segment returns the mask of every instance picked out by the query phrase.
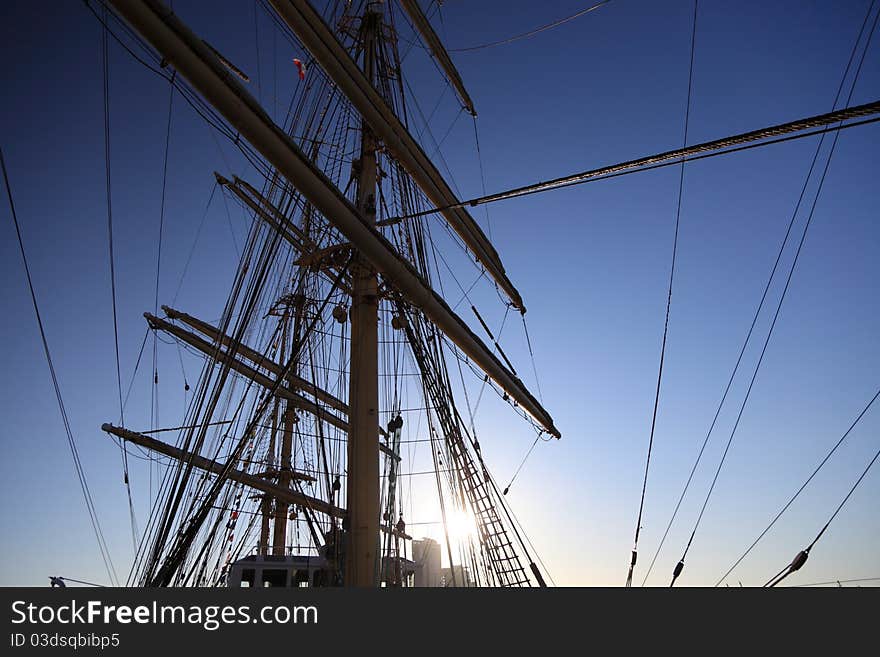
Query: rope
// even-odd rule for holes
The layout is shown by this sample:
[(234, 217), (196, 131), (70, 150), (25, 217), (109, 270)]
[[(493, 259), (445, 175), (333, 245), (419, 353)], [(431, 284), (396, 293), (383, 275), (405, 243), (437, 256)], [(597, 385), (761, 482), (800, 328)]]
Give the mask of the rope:
[(262, 83), (260, 62), (259, 39), (258, 16), (257, 5), (255, 2), (254, 7), (254, 32), (256, 57), (257, 79), (257, 91), (258, 99), (262, 105)]
[[(106, 200), (108, 224), (108, 242), (114, 338), (120, 417), (120, 424), (125, 426), (120, 359), (114, 249), (111, 184), (110, 129), (109, 74), (109, 46), (107, 30), (102, 30), (102, 41), (101, 45), (102, 57), (104, 126)], [(133, 547), (136, 552), (137, 547), (137, 522), (131, 493), (127, 447), (120, 442), (120, 452), (123, 468), (123, 478), (128, 500)], [(102, 7), (103, 13), (106, 20), (106, 7)]]
[(836, 517), (850, 498), (880, 456), (880, 450), (878, 450), (867, 466), (817, 535), (809, 545), (795, 557), (791, 564), (764, 585), (766, 587), (773, 587), (790, 575), (801, 568), (806, 561), (811, 550), (828, 529), (831, 523)]
[[(212, 126), (234, 142), (236, 146), (241, 150), (247, 148), (245, 144), (239, 140), (237, 135), (233, 135), (226, 126), (219, 122), (218, 118), (208, 107), (202, 107), (203, 104), (188, 90), (178, 80), (175, 84), (185, 100)], [(251, 153), (247, 150), (243, 150), (244, 154), (258, 170), (265, 169), (260, 162), (256, 162), (250, 157)], [(161, 71), (148, 65), (151, 71), (163, 76), (167, 80), (169, 76), (165, 76)], [(190, 404), (191, 409), (195, 407), (200, 403), (196, 400)], [(134, 35), (129, 35), (139, 44), (142, 42)], [(148, 52), (148, 59), (152, 58), (152, 53)], [(123, 24), (122, 29), (130, 33)], [(261, 171), (265, 177), (265, 172)], [(212, 404), (217, 402), (212, 400)], [(112, 36), (117, 37), (110, 32)], [(143, 64), (145, 62), (139, 59)], [(131, 50), (126, 48), (130, 53)], [(252, 290), (254, 285), (251, 285)], [(192, 499), (192, 494), (189, 498)]]
[(595, 10), (609, 3), (611, 0), (603, 0), (603, 1), (566, 17), (524, 33), (502, 40), (475, 46), (448, 50), (448, 52), (470, 52), (507, 44), (526, 38), (551, 29), (571, 21)]
[(540, 401), (544, 404), (543, 394), (536, 366), (536, 362), (527, 326), (524, 313), (521, 313), (522, 322), (529, 352), (531, 363)]
[(84, 498), (92, 527), (95, 534), (101, 556), (111, 582), (118, 584), (117, 577), (90, 492), (63, 400), (60, 387), (47, 340), (30, 272), (13, 198), (4, 156), (0, 148), (0, 160), (10, 208), (15, 228), (33, 306), (38, 325), (44, 352), (50, 372), (55, 394), (81, 490)]
[[(212, 202), (215, 193), (219, 183), (215, 181), (204, 212), (196, 233), (193, 243), (189, 251), (178, 285), (171, 303), (172, 307), (176, 307), (175, 305), (180, 292), (194, 253)], [(213, 137), (213, 132), (210, 133)]]
[[(86, 7), (116, 42), (140, 64), (159, 77), (176, 86), (182, 97), (203, 120), (234, 144), (251, 165), (265, 178), (269, 178), (269, 168), (256, 151), (242, 140), (232, 128), (228, 126), (211, 106), (176, 77), (176, 73), (166, 74), (163, 70), (167, 65), (131, 27), (116, 15), (111, 13), (110, 17), (127, 36), (143, 50), (144, 56), (138, 54), (111, 28), (106, 20), (86, 1)], [(154, 61), (155, 65), (148, 62), (145, 57)]]
[[(642, 582), (643, 587), (651, 573), (690, 486), (729, 393), (765, 302), (790, 236), (795, 221), (824, 142), (824, 134), (817, 146), (809, 169), (783, 239), (779, 247), (776, 258), (765, 286), (738, 356), (701, 447), (665, 530)], [(853, 62), (870, 15), (870, 8), (862, 24), (834, 99), (832, 109), (839, 100), (847, 77)]]
[(436, 147), (429, 157), (431, 159), (439, 152), (442, 145), (445, 141), (457, 123), (463, 112), (465, 108), (460, 108), (458, 112), (441, 139), (436, 143)]
[[(480, 146), (477, 124), (477, 120), (476, 115), (472, 116), (473, 122), (476, 151), (480, 171), (481, 183), (481, 190), (484, 195), (487, 193), (484, 169)], [(487, 226), (488, 237), (490, 242), (492, 241), (492, 226), (489, 214), (488, 208), (487, 206), (484, 210)]]
[(791, 498), (776, 515), (768, 525), (752, 543), (747, 549), (715, 584), (716, 587), (725, 579), (729, 576), (734, 569), (739, 565), (758, 543), (769, 531), (775, 524), (817, 474), (845, 440), (862, 418), (868, 411), (880, 395), (880, 388), (873, 397), (855, 419), (846, 431), (805, 481)]
[(868, 472), (880, 456), (880, 450), (878, 450), (863, 472), (854, 484), (843, 500), (820, 531), (807, 549), (808, 552), (828, 529), (831, 523), (839, 513), (850, 498), (858, 486), (867, 474)]
[(803, 584), (793, 585), (793, 587), (803, 587), (822, 586), (832, 584), (836, 584), (841, 585), (847, 583), (865, 582), (874, 581), (880, 581), (880, 577), (874, 577), (870, 578), (864, 578), (818, 582)]
[(148, 327), (145, 332), (132, 374), (127, 390), (124, 401), (124, 406), (127, 405), (133, 386), (136, 375), (142, 358), (146, 343), (150, 333), (150, 328)]
[[(108, 237), (113, 319), (116, 361), (116, 367), (121, 421), (124, 426), (124, 417), (118, 333), (116, 285), (115, 280), (115, 262), (114, 253), (111, 182), (110, 135), (109, 77), (108, 36), (106, 31), (102, 30), (102, 52), (103, 86), (104, 120), (105, 157), (106, 198), (108, 222)], [(106, 13), (106, 6), (103, 11)]]
[[(680, 224), (681, 204), (683, 192), (684, 168), (684, 160), (682, 160), (680, 170), (679, 183), (671, 264), (668, 288), (664, 327), (661, 346), (661, 350), (652, 416), (652, 420), (641, 496), (630, 565), (626, 581), (626, 586), (631, 587), (634, 568), (637, 560), (638, 544), (643, 514), (652, 451), (655, 433), (667, 339), (677, 251)], [(694, 55), (695, 51), (695, 38), (697, 22), (698, 0), (694, 1), (694, 7), (686, 108), (683, 143), (687, 145), (690, 105), (691, 107)]]
[[(691, 546), (724, 464), (752, 390), (778, 319), (782, 305), (786, 296), (814, 215), (841, 132), (836, 132), (823, 169), (807, 219), (784, 286), (777, 305), (771, 324), (735, 422), (694, 527), (681, 559), (675, 568), (670, 586), (674, 585), (683, 568), (685, 558)], [(846, 102), (849, 103), (853, 93), (880, 14), (879, 12), (875, 18), (852, 82)], [(803, 194), (803, 190), (795, 211), (796, 216)], [(868, 17), (874, 5), (873, 1), (868, 11)], [(804, 189), (809, 179), (809, 174)]]
[(768, 582), (764, 584), (764, 587), (773, 587), (785, 578), (789, 573), (791, 571), (792, 565), (787, 565), (771, 578)]
[[(163, 173), (160, 206), (160, 214), (155, 287), (154, 306), (154, 314), (158, 316), (158, 301), (161, 265), (162, 245), (164, 226), (165, 201), (166, 197), (168, 156), (169, 152), (174, 90), (173, 80), (175, 76), (172, 74), (169, 89), (168, 114), (163, 162)], [(153, 416), (153, 427), (158, 426), (159, 416), (157, 356), (157, 332), (154, 333), (152, 360), (153, 370), (153, 386), (151, 390), (151, 412)]]
[[(235, 448), (224, 468), (210, 484), (210, 489), (203, 495), (199, 496), (200, 502), (194, 513), (187, 522), (186, 527), (175, 538), (158, 572), (154, 571), (159, 559), (159, 553), (155, 549), (148, 568), (143, 577), (143, 581), (151, 586), (165, 586), (169, 584), (174, 573), (182, 563), (191, 545), (228, 477), (228, 473), (242, 453), (259, 422), (280, 387), (297, 362), (307, 339), (314, 327), (322, 318), (328, 304), (351, 266), (352, 258), (350, 258), (334, 279), (330, 290), (308, 325), (292, 347), (289, 358), (270, 388), (257, 400), (256, 407)], [(268, 257), (270, 248), (260, 254), (266, 264), (270, 259)], [(235, 412), (236, 416), (243, 406), (246, 397), (242, 397)], [(277, 244), (280, 235), (276, 232), (273, 236), (273, 244)], [(170, 507), (165, 516), (169, 521), (173, 511)], [(263, 281), (266, 271), (264, 267), (259, 277)], [(174, 504), (178, 504), (182, 494), (181, 489)], [(162, 534), (167, 535), (168, 521)], [(157, 537), (155, 544), (158, 549), (160, 544)]]
[(540, 434), (538, 434), (534, 441), (529, 449), (511, 478), (507, 486), (503, 489), (502, 495), (507, 495), (508, 492), (514, 481), (524, 466), (526, 461), (531, 454), (538, 442), (540, 438)]
[(782, 305), (790, 285), (809, 228), (812, 220), (817, 201), (827, 173), (833, 151), (833, 147), (824, 169), (811, 210), (809, 214), (793, 261), (766, 338), (731, 433), (712, 481), (692, 532), (679, 563), (676, 567), (670, 586), (672, 586), (683, 568), (685, 558), (693, 542), (697, 530), (700, 524), (730, 449), (744, 411), (751, 394), (755, 381), (777, 322)]

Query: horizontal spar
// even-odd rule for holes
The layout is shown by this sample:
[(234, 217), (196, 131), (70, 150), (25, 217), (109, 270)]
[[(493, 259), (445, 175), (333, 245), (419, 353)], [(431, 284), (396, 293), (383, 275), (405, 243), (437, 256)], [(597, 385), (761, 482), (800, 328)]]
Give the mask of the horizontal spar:
[[(439, 206), (432, 209), (390, 218), (382, 221), (380, 225), (391, 225), (406, 219), (415, 218), (466, 206), (476, 206), (624, 175), (746, 150), (874, 123), (880, 121), (880, 100), (823, 114), (804, 118), (681, 148), (580, 172), (566, 176), (536, 183), (462, 201), (446, 206)], [(842, 123), (854, 119), (863, 119), (849, 123)]]
[[(205, 340), (197, 335), (148, 313), (143, 313), (151, 327), (165, 332), (193, 347), (202, 353), (218, 362), (227, 364), (230, 368), (268, 390), (273, 390), (274, 380), (243, 362), (228, 352)], [(297, 408), (309, 412), (320, 421), (325, 421), (347, 433), (349, 429), (348, 421), (337, 416), (316, 403), (294, 392), (282, 385), (277, 388), (275, 394), (284, 399)], [(302, 387), (347, 415), (349, 407), (341, 401), (304, 379), (288, 376), (286, 382)], [(237, 349), (258, 366), (262, 366), (279, 376), (283, 370), (281, 366), (244, 345), (237, 343)], [(163, 306), (170, 316), (186, 322), (195, 328), (207, 333), (213, 329), (210, 325), (173, 309)], [(232, 339), (217, 330), (213, 330), (213, 339), (227, 346), (234, 344)], [(380, 441), (379, 445), (380, 451), (400, 462), (400, 456)], [(377, 426), (377, 435), (383, 433), (382, 427)]]
[(440, 330), (550, 434), (557, 437), (561, 435), (549, 414), (523, 385), (430, 287), (409, 263), (396, 252), (390, 242), (376, 229), (368, 224), (351, 203), (320, 170), (272, 120), (256, 101), (187, 27), (166, 7), (155, 0), (110, 0), (119, 13), (158, 50), (256, 150), (296, 187), (314, 207), (336, 226), (367, 260)]
[[(259, 193), (247, 194), (239, 187), (247, 185), (246, 189), (249, 193), (252, 188), (239, 178), (234, 176), (234, 181), (229, 180), (215, 170), (214, 175), (218, 184), (230, 190), (260, 218), (280, 234), (289, 243), (302, 253), (307, 253), (314, 249), (315, 245), (309, 241), (299, 228), (286, 218), (280, 215), (276, 208), (269, 203)], [(260, 204), (251, 196), (256, 196)]]
[[(161, 330), (174, 336), (205, 354), (220, 363), (228, 365), (233, 370), (269, 390), (273, 389), (275, 382), (268, 376), (241, 361), (228, 352), (210, 343), (196, 335), (149, 313), (143, 313), (151, 328)], [(344, 431), (348, 431), (348, 423), (314, 402), (294, 392), (285, 386), (281, 385), (276, 389), (276, 395), (286, 400), (298, 408), (309, 412), (317, 418), (326, 422)]]
[[(213, 341), (226, 347), (233, 349), (258, 366), (264, 367), (277, 376), (281, 375), (284, 368), (279, 364), (265, 355), (228, 336), (212, 325), (188, 314), (165, 305), (161, 308), (170, 319), (181, 321), (197, 331), (205, 335)], [(331, 407), (346, 414), (349, 410), (347, 404), (328, 392), (317, 386), (312, 382), (290, 373), (286, 377), (286, 381), (296, 388), (310, 393)]]
[(460, 75), (453, 63), (448, 53), (416, 0), (400, 0), (401, 5), (412, 21), (413, 25), (440, 65), (449, 81), (455, 89), (462, 103), (470, 115), (476, 116), (474, 105), (464, 85)]
[[(155, 452), (160, 453), (180, 461), (190, 463), (196, 468), (217, 474), (224, 474), (227, 478), (263, 492), (283, 502), (304, 506), (316, 511), (338, 518), (345, 517), (345, 511), (324, 501), (272, 483), (257, 476), (232, 468), (225, 464), (178, 448), (145, 435), (106, 423), (101, 428), (106, 432)], [(293, 478), (306, 481), (316, 481), (312, 476), (297, 472), (292, 472)]]
[[(253, 188), (250, 184), (235, 175), (232, 182), (215, 171), (215, 178), (218, 184), (228, 189), (260, 218), (298, 251), (301, 258), (311, 256), (318, 250), (318, 246), (310, 239), (291, 221), (280, 212), (272, 203)], [(351, 294), (350, 276), (343, 274), (337, 285), (348, 294)], [(332, 268), (338, 275), (341, 269), (337, 266)], [(319, 269), (332, 280), (325, 270)]]

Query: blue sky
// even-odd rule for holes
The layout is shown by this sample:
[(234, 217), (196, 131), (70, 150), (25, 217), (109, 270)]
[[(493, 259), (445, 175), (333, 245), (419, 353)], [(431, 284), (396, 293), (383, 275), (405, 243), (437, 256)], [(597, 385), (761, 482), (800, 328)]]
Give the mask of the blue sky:
[[(678, 169), (670, 168), (495, 204), (489, 208), (492, 238), (524, 300), (545, 403), (564, 439), (538, 446), (511, 490), (510, 501), (558, 585), (621, 585), (625, 577), (638, 507), (657, 371), (678, 185)], [(80, 2), (56, 3), (48, 14), (27, 2), (4, 3), (0, 47), (5, 66), (2, 143), (34, 280), (68, 412), (118, 571), (128, 571), (132, 540), (118, 451), (98, 428), (118, 415), (107, 249), (99, 24)], [(803, 481), (880, 386), (880, 251), (878, 154), (880, 128), (873, 124), (841, 134), (800, 260), (747, 408), (680, 581), (684, 585), (713, 585)], [(606, 6), (560, 27), (508, 45), (452, 55), (475, 103), (487, 190), (494, 191), (681, 146), (693, 3), (614, 0)], [(720, 399), (807, 172), (817, 142), (808, 139), (690, 164), (686, 169), (677, 267), (662, 392), (635, 582), (640, 583)], [(105, 582), (56, 408), (8, 209), (1, 230), (4, 364), (0, 472), (0, 584), (43, 585), (50, 574)], [(703, 2), (698, 17), (689, 139), (693, 143), (828, 111), (869, 2)], [(111, 43), (111, 98), (113, 190), (123, 380), (128, 382), (145, 330), (141, 313), (152, 308), (168, 87)], [(176, 96), (174, 103), (159, 302), (171, 302), (206, 206), (216, 170), (248, 171), (226, 144), (218, 146), (200, 118)], [(879, 446), (880, 408), (874, 408), (787, 514), (727, 581), (760, 585), (810, 542)], [(791, 583), (880, 576), (880, 470), (871, 472)], [(246, 230), (245, 220), (214, 199), (177, 304), (203, 318), (219, 317)], [(452, 50), (502, 39), (573, 13), (588, 3), (446, 1), (434, 25)], [(482, 193), (472, 128), (423, 52), (416, 48), (404, 59), (405, 72), (426, 113), (440, 100), (430, 130), (438, 138), (452, 128), (441, 149), (463, 197)], [(690, 532), (758, 354), (753, 346), (649, 584), (665, 584)], [(210, 11), (203, 2), (175, 2), (176, 10), (191, 27), (252, 75), (257, 68), (252, 2), (241, 0)], [(482, 419), (484, 452), (499, 481), (510, 477), (533, 439), (525, 428), (491, 407)], [(271, 111), (295, 82), (286, 62), (297, 55), (259, 13), (261, 88), (250, 86)], [(160, 372), (171, 382), (160, 400), (162, 417), (175, 424), (183, 402), (176, 351), (161, 345)], [(851, 102), (871, 102), (880, 96), (880, 45), (875, 34)], [(125, 419), (134, 428), (149, 426), (149, 379), (140, 372)], [(523, 371), (531, 369), (519, 326), (501, 344)], [(756, 328), (760, 345), (770, 321), (765, 312)], [(145, 508), (146, 482), (136, 481), (139, 508)], [(496, 327), (504, 311), (497, 304), (486, 312)], [(187, 361), (188, 380), (196, 378), (196, 363)], [(774, 306), (782, 286), (774, 284), (769, 301)]]

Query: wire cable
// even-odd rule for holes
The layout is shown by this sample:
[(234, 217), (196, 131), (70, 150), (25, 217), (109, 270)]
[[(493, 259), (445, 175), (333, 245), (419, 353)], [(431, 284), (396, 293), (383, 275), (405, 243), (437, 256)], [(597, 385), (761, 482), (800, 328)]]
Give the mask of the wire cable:
[(538, 434), (535, 439), (531, 446), (523, 458), (518, 467), (512, 476), (507, 486), (503, 489), (502, 494), (506, 496), (510, 488), (537, 444), (540, 438), (540, 434)]
[(0, 148), (0, 160), (10, 208), (16, 232), (32, 302), (38, 326), (58, 405), (78, 479), (86, 505), (92, 527), (95, 534), (101, 556), (111, 582), (118, 586), (118, 581), (89, 488), (72, 431), (46, 336), (43, 323), (36, 296), (15, 208), (4, 155)]
[(493, 42), (465, 48), (449, 49), (448, 52), (470, 52), (508, 44), (543, 32), (564, 24), (593, 11), (609, 3), (612, 0), (604, 0), (587, 8), (566, 17), (518, 35), (501, 40)]
[[(480, 146), (477, 124), (477, 117), (472, 115), (476, 150), (480, 173), (481, 181), (481, 190), (484, 195), (487, 194), (484, 167)], [(488, 236), (490, 243), (492, 240), (492, 226), (490, 217), (488, 207), (484, 207), (484, 213), (486, 220)]]
[[(760, 354), (733, 427), (690, 537), (680, 560), (674, 569), (670, 586), (674, 585), (684, 566), (685, 558), (693, 542), (697, 530), (700, 524), (737, 431), (742, 416), (751, 394), (756, 378), (761, 366), (777, 322), (811, 224), (841, 132), (836, 132), (821, 174), (796, 252), (793, 259), (771, 323)], [(880, 13), (874, 19), (873, 24), (854, 75), (846, 103), (850, 102), (875, 30)], [(870, 16), (874, 3), (873, 1), (866, 16)], [(797, 561), (797, 557), (790, 567), (794, 568)], [(861, 36), (861, 30), (856, 44), (856, 49)]]
[[(159, 220), (159, 226), (156, 268), (154, 306), (154, 314), (158, 316), (158, 302), (161, 266), (162, 246), (163, 240), (168, 160), (173, 111), (174, 86), (175, 70), (169, 81), (168, 117), (166, 126), (165, 145), (163, 160), (163, 170)], [(158, 426), (159, 421), (158, 378), (158, 332), (154, 331), (153, 350), (152, 354), (153, 380), (151, 410), (153, 417), (153, 427)]]
[[(755, 311), (748, 331), (742, 345), (738, 356), (703, 442), (665, 530), (642, 582), (643, 587), (651, 573), (678, 513), (698, 467), (725, 403), (762, 310), (788, 241), (824, 143), (824, 134), (816, 147), (813, 158), (806, 176), (797, 202), (778, 250), (776, 258)], [(832, 104), (832, 109), (837, 105), (866, 27), (873, 7), (873, 3), (866, 14), (856, 39)]]
[[(109, 68), (109, 42), (107, 30), (102, 30), (101, 48), (102, 58), (105, 161), (105, 179), (108, 228), (108, 243), (113, 323), (120, 420), (121, 425), (125, 426), (120, 357), (118, 321), (112, 211), (111, 174), (110, 119)], [(120, 452), (123, 469), (123, 478), (127, 496), (132, 534), (133, 549), (137, 551), (137, 522), (131, 493), (127, 446), (120, 443)], [(106, 6), (103, 11), (106, 20)]]
[(871, 578), (863, 578), (853, 579), (837, 580), (794, 585), (791, 587), (806, 587), (821, 586), (833, 584), (837, 584), (839, 586), (843, 584), (850, 583), (871, 582), (876, 581), (880, 581), (880, 577), (873, 577)]
[(853, 494), (880, 456), (880, 450), (879, 448), (872, 459), (828, 520), (807, 548), (799, 552), (791, 564), (764, 585), (766, 587), (773, 587), (790, 575), (801, 568), (807, 560), (811, 550), (828, 529), (831, 523), (837, 516)]
[[(657, 416), (659, 404), (671, 306), (680, 223), (681, 207), (685, 166), (685, 160), (681, 160), (671, 265), (667, 296), (667, 301), (654, 403), (641, 497), (630, 564), (626, 581), (626, 587), (630, 587), (632, 583), (633, 572), (637, 561), (638, 545), (642, 521), (651, 457), (655, 434)], [(687, 144), (690, 110), (692, 94), (693, 71), (698, 8), (698, 0), (694, 0), (693, 22), (690, 49), (690, 58), (683, 144)]]
[(880, 388), (878, 391), (863, 409), (840, 438), (796, 492), (780, 510), (766, 527), (744, 552), (715, 584), (716, 587), (720, 585), (745, 558), (768, 532), (818, 473), (849, 435), (862, 418), (868, 411), (880, 395)]

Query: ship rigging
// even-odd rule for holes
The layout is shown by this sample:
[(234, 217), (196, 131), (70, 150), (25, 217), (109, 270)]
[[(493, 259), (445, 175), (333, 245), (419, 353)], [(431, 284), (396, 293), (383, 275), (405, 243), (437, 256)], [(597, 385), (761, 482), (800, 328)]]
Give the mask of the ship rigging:
[[(456, 407), (446, 358), (449, 349), (543, 434), (561, 437), (549, 414), (526, 388), (475, 307), (471, 306), (494, 343), (491, 350), (432, 287), (430, 237), (420, 221), (386, 223), (391, 216), (419, 212), (426, 204), (453, 206), (458, 199), (405, 126), (406, 109), (393, 17), (383, 2), (339, 3), (327, 19), (338, 28), (336, 35), (308, 2), (272, 2), (274, 12), (312, 56), (298, 71), (303, 81), (290, 124), (282, 130), (242, 85), (241, 72), (158, 2), (114, 2), (115, 10), (161, 54), (161, 64), (185, 79), (235, 131), (236, 145), (245, 139), (267, 174), (262, 192), (245, 180), (216, 173), (217, 185), (250, 210), (255, 218), (225, 313), (217, 326), (163, 305), (165, 317), (144, 313), (151, 331), (164, 333), (207, 358), (176, 447), (108, 422), (102, 427), (108, 434), (173, 459), (132, 574), (138, 584), (153, 586), (225, 582), (238, 550), (215, 543), (234, 540), (246, 497), (259, 500), (257, 557), (298, 559), (286, 550), (289, 522), (305, 520), (309, 549), (320, 564), (304, 582), (357, 586), (402, 585), (415, 566), (407, 556), (406, 524), (398, 494), (402, 418), (398, 387), (386, 391), (387, 411), (380, 411), (381, 343), (389, 342), (396, 372), (407, 347), (420, 381), (446, 532), (451, 514), (469, 518), (476, 530), (458, 561), (448, 539), (449, 578), (503, 586), (545, 585), (545, 579), (482, 458), (478, 440)], [(525, 312), (523, 302), (486, 236), (464, 207), (442, 210), (446, 225), (514, 311)], [(476, 112), (454, 67), (417, 3), (405, 2), (401, 6), (439, 62), (469, 113)], [(331, 348), (348, 381), (321, 374)], [(234, 424), (209, 433), (220, 409), (236, 418)], [(246, 387), (236, 402), (227, 396), (238, 378)], [(345, 167), (340, 152), (356, 152)], [(302, 456), (309, 442), (314, 461)], [(272, 328), (258, 328), (262, 317)], [(312, 74), (319, 66), (327, 77)]]
[[(470, 208), (665, 167), (680, 166), (675, 236), (677, 242), (685, 163), (819, 135), (805, 190), (827, 136), (834, 139), (763, 348), (767, 348), (838, 139), (843, 131), (880, 121), (880, 100), (851, 106), (852, 93), (880, 14), (871, 2), (831, 111), (696, 144), (687, 143), (698, 7), (695, 1), (683, 145), (679, 148), (490, 193), (468, 199), (454, 191), (432, 159), (440, 149), (428, 154), (411, 128), (412, 111), (421, 112), (403, 72), (398, 23), (406, 21), (418, 46), (429, 54), (464, 113), (476, 117), (476, 105), (426, 13), (415, 0), (330, 2), (323, 16), (307, 0), (258, 0), (258, 5), (290, 45), (291, 78), (298, 80), (283, 120), (251, 89), (254, 78), (157, 0), (112, 0), (86, 3), (103, 27), (107, 202), (120, 418), (101, 427), (120, 449), (136, 554), (126, 583), (144, 586), (423, 586), (546, 586), (550, 576), (507, 501), (508, 489), (538, 442), (562, 438), (540, 393), (522, 297)], [(107, 50), (110, 38), (169, 85), (155, 306), (143, 315), (147, 326), (134, 374), (152, 336), (151, 428), (137, 432), (125, 423), (126, 401), (119, 359), (110, 180)], [(250, 179), (228, 166), (215, 172), (208, 208), (216, 197), (241, 209), (250, 223), (223, 312), (200, 316), (175, 298), (160, 306), (159, 281), (172, 106), (183, 99), (213, 131), (233, 145), (258, 174)], [(485, 394), (494, 396), (535, 432), (534, 442), (506, 487), (493, 478), (481, 448), (475, 414)], [(184, 382), (185, 415), (170, 428), (158, 425), (159, 342), (177, 351)], [(440, 543), (415, 539), (412, 478), (432, 477), (447, 569), (440, 571)], [(25, 269), (68, 438), (110, 580), (117, 580), (81, 468), (52, 363), (25, 257)], [(502, 331), (516, 313), (521, 314), (538, 397), (523, 380), (502, 346)], [(130, 486), (128, 458), (150, 462), (151, 505), (146, 523), (139, 531)], [(765, 584), (773, 587), (804, 566), (811, 551), (878, 459), (877, 453), (812, 542)], [(727, 444), (671, 583), (677, 581), (723, 465), (764, 355), (762, 350)], [(716, 584), (722, 583), (779, 519), (875, 403), (878, 392), (782, 510)], [(647, 582), (730, 390), (729, 381), (707, 436), (643, 580)], [(654, 436), (652, 424), (627, 586), (634, 574)], [(505, 311), (499, 327), (471, 293), (478, 283), (491, 291)], [(471, 285), (460, 283), (448, 260), (450, 247), (477, 277)], [(608, 4), (603, 1), (570, 17), (484, 48), (522, 39)], [(780, 261), (778, 256), (742, 348), (745, 352)], [(653, 408), (656, 422), (666, 341), (665, 328)], [(668, 329), (676, 253), (674, 245), (666, 308)], [(417, 467), (411, 447), (426, 445), (429, 459)], [(198, 378), (188, 378), (183, 355), (202, 366)], [(802, 191), (780, 250), (781, 257), (805, 195)], [(3, 173), (17, 231), (18, 225), (4, 159)], [(478, 383), (478, 397), (470, 396), (465, 376)], [(444, 288), (444, 267), (459, 289)], [(849, 94), (842, 103), (844, 83), (854, 68)]]

